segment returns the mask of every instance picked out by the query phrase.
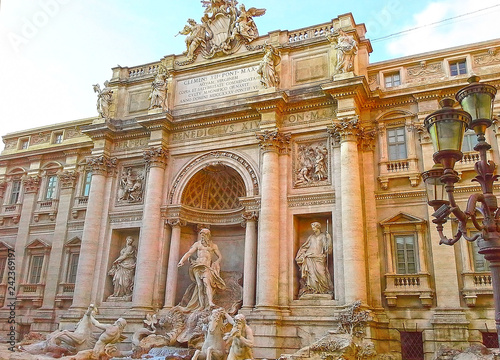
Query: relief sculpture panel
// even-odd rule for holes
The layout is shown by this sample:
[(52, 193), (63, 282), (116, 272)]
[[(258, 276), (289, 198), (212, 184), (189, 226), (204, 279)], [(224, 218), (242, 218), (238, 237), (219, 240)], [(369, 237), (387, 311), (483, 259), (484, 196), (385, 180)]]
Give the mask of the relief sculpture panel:
[(328, 149), (326, 140), (306, 143), (296, 143), (294, 149), (293, 165), (294, 169), (294, 174), (293, 183), (294, 187), (302, 187), (328, 185), (330, 182), (329, 172)]

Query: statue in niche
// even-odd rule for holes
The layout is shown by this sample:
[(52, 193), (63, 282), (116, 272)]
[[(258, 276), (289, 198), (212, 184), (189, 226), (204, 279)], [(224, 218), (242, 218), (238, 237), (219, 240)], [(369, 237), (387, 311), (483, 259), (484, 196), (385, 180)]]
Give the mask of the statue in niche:
[(279, 83), (279, 77), (276, 68), (279, 64), (281, 60), (280, 55), (276, 48), (272, 45), (266, 43), (264, 56), (258, 65), (257, 72), (260, 76), (260, 81), (263, 86), (267, 88), (277, 87)]
[(327, 165), (327, 160), (328, 150), (325, 145), (312, 144), (310, 145), (299, 145), (298, 151), (299, 167), (298, 167), (296, 180), (293, 186), (301, 186), (328, 180)]
[(159, 108), (163, 110), (167, 109), (167, 81), (168, 73), (164, 66), (160, 66), (154, 80), (151, 84), (151, 92), (149, 96), (150, 104), (149, 110)]
[(347, 34), (341, 29), (339, 29), (339, 35), (337, 39), (337, 43), (334, 48), (337, 49), (336, 64), (336, 73), (344, 73), (352, 71), (354, 67), (354, 58), (357, 53), (357, 43), (353, 36)]
[(114, 261), (112, 266), (107, 275), (113, 276), (113, 281), (114, 291), (112, 296), (108, 297), (108, 300), (118, 300), (131, 301), (134, 283), (134, 278), (136, 263), (136, 248), (133, 244), (134, 240), (130, 235), (126, 239), (126, 245), (121, 249), (119, 257)]
[(178, 32), (178, 34), (187, 35), (185, 41), (187, 49), (185, 53), (189, 61), (195, 58), (195, 52), (198, 48), (200, 46), (206, 42), (207, 38), (207, 28), (204, 23), (198, 24), (195, 20), (191, 18), (187, 20), (188, 24), (184, 26), (182, 30)]
[(232, 330), (227, 334), (226, 334), (224, 338), (229, 345), (230, 343), (230, 348), (227, 360), (240, 360), (253, 359), (253, 351), (252, 351), (254, 340), (253, 333), (250, 327), (247, 325), (245, 316), (241, 314), (237, 314), (232, 322), (233, 326)]
[(196, 253), (196, 259), (190, 259), (190, 267), (189, 272), (191, 279), (196, 283), (195, 288), (192, 296), (186, 307), (189, 309), (204, 309), (216, 306), (213, 301), (214, 290), (218, 289), (223, 290), (227, 287), (220, 275), (220, 264), (222, 257), (217, 245), (212, 242), (211, 237), (211, 233), (209, 229), (202, 229), (199, 233), (199, 238), (183, 256), (178, 263), (178, 267), (183, 266), (187, 259)]
[(101, 90), (100, 85), (98, 84), (93, 85), (93, 90), (98, 96), (96, 105), (98, 113), (100, 118), (106, 119), (110, 119), (110, 108), (112, 100), (113, 91), (108, 87), (109, 83), (108, 81), (104, 81), (104, 90)]
[(310, 224), (313, 232), (299, 249), (295, 259), (300, 269), (300, 281), (299, 298), (305, 295), (312, 294), (333, 294), (333, 285), (329, 271), (327, 261), (328, 255), (332, 253), (332, 239), (329, 233), (321, 233), (321, 224), (317, 221)]
[(123, 202), (134, 203), (142, 201), (143, 187), (143, 179), (142, 174), (138, 174), (129, 166), (123, 173), (120, 181), (120, 185), (118, 193), (118, 202)]

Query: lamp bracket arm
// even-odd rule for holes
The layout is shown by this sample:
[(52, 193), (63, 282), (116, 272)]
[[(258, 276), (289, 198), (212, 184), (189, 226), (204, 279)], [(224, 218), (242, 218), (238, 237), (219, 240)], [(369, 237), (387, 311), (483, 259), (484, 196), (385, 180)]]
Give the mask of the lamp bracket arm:
[(444, 234), (442, 230), (438, 230), (439, 236), (440, 236), (440, 240), (439, 244), (452, 245), (453, 245), (461, 238), (463, 234), (461, 230), (458, 230), (454, 237), (451, 239), (447, 238)]
[(467, 240), (469, 242), (473, 242), (482, 237), (482, 234), (475, 234), (474, 236), (470, 237), (466, 236), (465, 232), (464, 234), (461, 235), (465, 238), (463, 239)]

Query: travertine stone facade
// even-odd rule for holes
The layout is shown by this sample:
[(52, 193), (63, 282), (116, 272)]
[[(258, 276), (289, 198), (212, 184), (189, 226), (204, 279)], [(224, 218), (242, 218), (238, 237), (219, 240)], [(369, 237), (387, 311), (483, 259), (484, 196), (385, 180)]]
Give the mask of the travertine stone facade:
[[(19, 337), (30, 331), (47, 332), (72, 326), (91, 303), (96, 304), (105, 323), (120, 317), (127, 319), (127, 335), (141, 327), (145, 314), (164, 314), (181, 301), (191, 281), (187, 267), (178, 267), (179, 261), (195, 241), (200, 228), (208, 228), (222, 256), (220, 274), (231, 273), (242, 281), (241, 309), (254, 333), (256, 358), (275, 358), (313, 343), (335, 327), (335, 315), (347, 305), (359, 299), (372, 316), (367, 335), (374, 343), (378, 352), (401, 352), (402, 333), (422, 337), (426, 359), (441, 345), (462, 346), (483, 341), (481, 335), (494, 329), (491, 276), (472, 244), (463, 242), (451, 247), (440, 246), (419, 173), (432, 167), (432, 146), (423, 126), (424, 117), (438, 109), (438, 100), (455, 93), (472, 73), (498, 88), (500, 84), (500, 62), (497, 55), (500, 42), (491, 41), (371, 64), (368, 57), (372, 49), (363, 24), (356, 24), (351, 14), (344, 14), (328, 23), (294, 31), (276, 31), (259, 37), (255, 30), (230, 40), (224, 53), (221, 47), (201, 48), (191, 42), (188, 55), (168, 56), (145, 65), (114, 68), (106, 88), (111, 97), (97, 117), (5, 135), (0, 161), (0, 275), (0, 319), (8, 318), (6, 257), (9, 251), (16, 251), (16, 315)], [(299, 297), (301, 274), (294, 257), (308, 238), (314, 221), (332, 238), (332, 253), (324, 252), (324, 263), (332, 277), (333, 293)], [(137, 248), (132, 298), (113, 302), (113, 278), (108, 273), (130, 236)], [(457, 168), (461, 177), (456, 193), (461, 206), (476, 188), (470, 181), (478, 154), (469, 146)], [(488, 155), (498, 163), (500, 134), (497, 121), (486, 135), (492, 147)], [(459, 62), (465, 62), (467, 73), (452, 75), (449, 69)], [(277, 78), (272, 85), (262, 83), (262, 71)], [(446, 230), (450, 234), (457, 224), (449, 221)]]

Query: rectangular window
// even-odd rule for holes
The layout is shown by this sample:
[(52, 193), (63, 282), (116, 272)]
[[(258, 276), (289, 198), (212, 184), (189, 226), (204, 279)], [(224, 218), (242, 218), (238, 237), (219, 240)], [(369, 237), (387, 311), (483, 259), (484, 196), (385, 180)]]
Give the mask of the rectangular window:
[(56, 133), (54, 134), (53, 143), (56, 144), (61, 144), (63, 140), (63, 133), (59, 132), (60, 133)]
[(42, 269), (44, 257), (43, 255), (33, 255), (31, 261), (31, 266), (29, 280), (29, 284), (36, 284), (40, 283)]
[(395, 236), (396, 250), (396, 266), (398, 274), (416, 274), (418, 270), (417, 267), (416, 247), (414, 235), (401, 235)]
[(459, 61), (450, 62), (449, 64), (450, 70), (450, 74), (451, 76), (455, 76), (460, 75), (467, 74), (466, 61), (464, 60), (457, 60)]
[(3, 277), (5, 272), (5, 268), (7, 263), (7, 258), (5, 257), (0, 257), (0, 283), (3, 283)]
[(67, 279), (67, 283), (69, 283), (73, 284), (76, 282), (77, 266), (78, 268), (79, 253), (74, 253), (70, 255), (68, 273)]
[(23, 139), (22, 141), (21, 139), (20, 145), (20, 149), (24, 150), (27, 149), (28, 149), (29, 145), (29, 140), (27, 139)]
[(403, 360), (423, 360), (424, 358), (423, 340), (422, 336), (422, 332), (400, 332), (401, 340), (401, 356)]
[(93, 174), (89, 171), (85, 173), (85, 174), (83, 186), (82, 196), (84, 196), (88, 197), (90, 192), (90, 187), (92, 175)]
[(464, 135), (463, 143), (462, 148), (462, 152), (470, 152), (474, 151), (474, 146), (478, 143), (477, 136), (473, 130), (467, 130)]
[[(483, 255), (478, 252), (479, 248), (477, 244), (477, 241), (471, 242), (472, 246), (472, 250), (474, 265), (474, 271), (479, 272), (488, 272), (490, 271), (489, 262), (485, 259)], [(475, 235), (474, 233), (470, 235)]]
[(12, 186), (10, 198), (10, 204), (14, 204), (18, 203), (20, 194), (21, 186), (21, 180), (15, 180), (12, 182)]
[(482, 343), (485, 347), (490, 348), (499, 348), (498, 335), (496, 332), (482, 332)]
[(45, 199), (51, 199), (55, 198), (56, 193), (57, 181), (57, 177), (56, 175), (52, 175), (47, 178), (47, 185), (45, 195)]
[(385, 87), (388, 88), (398, 86), (401, 84), (400, 79), (400, 74), (399, 72), (395, 72), (395, 73), (386, 74), (384, 75), (385, 83)]
[(389, 157), (389, 160), (398, 160), (407, 158), (406, 146), (405, 137), (405, 127), (401, 127), (399, 128), (387, 129)]

